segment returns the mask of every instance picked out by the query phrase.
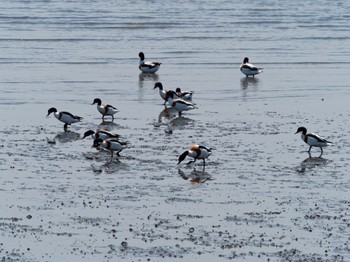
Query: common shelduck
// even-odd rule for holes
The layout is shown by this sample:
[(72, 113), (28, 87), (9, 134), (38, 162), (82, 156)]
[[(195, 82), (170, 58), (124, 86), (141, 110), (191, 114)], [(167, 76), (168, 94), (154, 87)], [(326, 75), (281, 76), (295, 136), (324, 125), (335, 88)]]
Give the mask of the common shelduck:
[(119, 153), (124, 149), (128, 147), (128, 143), (126, 142), (119, 141), (118, 139), (103, 139), (99, 138), (94, 140), (93, 147), (101, 147), (111, 152), (111, 160), (112, 160), (114, 152), (116, 152), (117, 156), (120, 157), (120, 155)]
[(182, 99), (187, 100), (192, 100), (192, 96), (194, 92), (192, 91), (182, 91), (180, 87), (177, 87), (175, 91), (177, 96)]
[(82, 121), (83, 118), (79, 116), (71, 114), (71, 113), (63, 111), (62, 112), (58, 112), (56, 108), (53, 107), (48, 110), (47, 118), (51, 113), (54, 113), (54, 116), (60, 121), (64, 123), (64, 130), (67, 131), (68, 127), (69, 124), (70, 126), (73, 122), (74, 123)]
[(198, 108), (192, 103), (188, 101), (182, 100), (184, 99), (179, 99), (174, 91), (169, 91), (167, 95), (168, 95), (168, 100), (167, 100), (170, 106), (179, 112), (179, 116), (181, 116), (182, 112), (185, 111), (196, 109)]
[(175, 98), (179, 98), (178, 97), (174, 91), (167, 89), (163, 88), (163, 86), (161, 82), (156, 82), (154, 88), (155, 89), (159, 88), (159, 93), (160, 97), (164, 100), (164, 106), (168, 100), (169, 96), (169, 92), (171, 91), (175, 94)]
[(110, 138), (115, 139), (120, 139), (120, 135), (113, 133), (110, 132), (105, 130), (100, 130), (96, 131), (96, 132), (92, 130), (89, 130), (85, 132), (82, 138), (83, 139), (89, 136), (91, 136), (94, 140), (99, 138), (103, 140)]
[(297, 130), (296, 134), (301, 132), (301, 138), (304, 142), (310, 146), (308, 152), (309, 154), (310, 152), (312, 147), (318, 147), (321, 149), (321, 153), (320, 157), (321, 157), (323, 153), (323, 149), (322, 147), (328, 146), (334, 143), (323, 138), (318, 135), (313, 133), (308, 133), (307, 135), (307, 129), (304, 127), (299, 127)]
[(254, 76), (253, 77), (258, 74), (262, 73), (263, 68), (258, 68), (254, 65), (250, 63), (249, 62), (249, 58), (247, 57), (245, 57), (242, 64), (240, 66), (240, 70), (246, 77), (250, 76)]
[(115, 114), (120, 111), (119, 110), (113, 106), (108, 104), (102, 104), (102, 103), (101, 99), (97, 98), (95, 98), (92, 104), (92, 105), (97, 104), (97, 108), (98, 112), (102, 114), (102, 118), (104, 121), (104, 117), (107, 116), (112, 116), (112, 120), (114, 120), (114, 114)]
[(212, 148), (208, 148), (204, 146), (198, 145), (192, 145), (188, 150), (181, 154), (178, 160), (178, 164), (179, 164), (188, 156), (193, 158), (194, 160), (189, 162), (188, 164), (195, 163), (196, 160), (198, 159), (202, 159), (203, 161), (204, 169), (205, 167), (205, 159), (209, 157), (212, 153)]
[(139, 65), (139, 69), (144, 73), (155, 73), (159, 68), (161, 64), (162, 63), (157, 62), (153, 62), (145, 61), (145, 56), (143, 52), (140, 52), (139, 54), (140, 60)]

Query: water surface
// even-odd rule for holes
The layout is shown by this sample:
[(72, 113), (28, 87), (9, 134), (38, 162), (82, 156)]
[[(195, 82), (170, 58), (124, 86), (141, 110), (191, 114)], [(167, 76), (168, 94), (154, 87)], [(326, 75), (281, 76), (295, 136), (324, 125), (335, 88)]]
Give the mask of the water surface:
[[(112, 261), (123, 259), (130, 261), (172, 261), (185, 260), (216, 261), (232, 259), (251, 261), (311, 260), (349, 261), (349, 199), (348, 194), (349, 148), (349, 75), (350, 64), (349, 41), (349, 3), (341, 1), (302, 1), (245, 2), (237, 1), (104, 1), (5, 1), (0, 2), (0, 92), (1, 125), (0, 164), (1, 229), (0, 256), (5, 261)], [(130, 144), (118, 161), (106, 164), (109, 154), (91, 149), (92, 139), (79, 139), (86, 130), (104, 128), (122, 135)], [(158, 93), (153, 87), (158, 80), (168, 87), (195, 91), (193, 101), (199, 107), (179, 118), (164, 107)], [(178, 156), (192, 144), (202, 144), (215, 148), (203, 173), (200, 160), (194, 168), (176, 164)], [(306, 152), (308, 148), (295, 132), (299, 126), (304, 126), (335, 142), (319, 159), (319, 149), (313, 149), (311, 158)], [(49, 107), (83, 116), (84, 122), (72, 125), (70, 132), (63, 132), (63, 125), (52, 116), (45, 118)], [(102, 122), (96, 107), (91, 104), (96, 96), (120, 109), (114, 122)], [(162, 62), (161, 69), (153, 76), (140, 74), (137, 55), (142, 50), (148, 59)], [(246, 79), (237, 68), (245, 56), (265, 71), (254, 79)]]

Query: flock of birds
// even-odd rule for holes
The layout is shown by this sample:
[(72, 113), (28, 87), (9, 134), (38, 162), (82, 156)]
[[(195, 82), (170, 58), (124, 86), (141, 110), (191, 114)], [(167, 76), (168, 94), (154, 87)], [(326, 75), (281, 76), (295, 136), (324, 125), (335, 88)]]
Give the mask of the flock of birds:
[[(154, 85), (154, 89), (159, 89), (159, 96), (163, 99), (165, 108), (167, 104), (178, 112), (180, 117), (184, 111), (196, 109), (196, 105), (192, 101), (193, 92), (183, 91), (179, 88), (174, 91), (163, 88), (162, 83), (158, 82)], [(129, 146), (128, 142), (122, 141), (119, 135), (105, 130), (96, 130), (98, 131), (89, 130), (84, 133), (83, 139), (89, 136), (93, 137), (93, 147), (98, 148), (102, 148), (110, 151), (111, 155), (109, 162), (113, 160), (114, 151), (119, 158), (120, 152)], [(202, 145), (193, 145), (179, 156), (178, 161), (179, 165), (187, 156), (194, 159), (186, 165), (194, 164), (198, 158), (203, 160), (203, 171), (205, 167), (205, 159), (209, 157), (212, 153), (212, 148), (209, 148)], [(320, 158), (323, 153), (323, 147), (333, 144), (333, 143), (313, 133), (307, 133), (307, 129), (304, 127), (298, 127), (296, 134), (301, 132), (301, 138), (309, 147), (308, 153), (310, 154), (312, 147), (319, 147), (321, 150)], [(52, 107), (48, 111), (47, 117), (52, 113), (60, 121), (64, 123), (64, 131), (68, 131), (68, 126), (74, 123), (82, 121), (82, 117), (63, 111), (59, 112), (56, 108)], [(114, 115), (118, 112), (117, 108), (111, 105), (102, 103), (101, 99), (95, 98), (92, 105), (96, 104), (97, 110), (102, 116), (103, 121), (108, 116), (114, 120)], [(153, 74), (159, 70), (161, 63), (145, 61), (145, 56), (143, 52), (139, 52), (139, 56), (140, 60), (139, 65), (139, 69), (144, 73), (148, 73)], [(245, 57), (242, 64), (240, 66), (240, 71), (247, 77), (253, 76), (252, 77), (263, 72), (263, 69), (257, 67), (249, 62), (249, 58)]]

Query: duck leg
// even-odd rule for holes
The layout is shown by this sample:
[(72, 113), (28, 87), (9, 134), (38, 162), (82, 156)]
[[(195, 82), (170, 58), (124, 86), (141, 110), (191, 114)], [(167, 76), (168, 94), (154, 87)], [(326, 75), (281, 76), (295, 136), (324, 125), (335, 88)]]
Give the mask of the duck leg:
[(323, 155), (323, 151), (322, 147), (320, 147), (321, 151), (321, 153), (319, 157), (321, 157)]
[[(306, 151), (310, 153), (312, 146), (310, 146), (308, 151)], [(321, 149), (322, 149), (322, 148), (321, 147)]]

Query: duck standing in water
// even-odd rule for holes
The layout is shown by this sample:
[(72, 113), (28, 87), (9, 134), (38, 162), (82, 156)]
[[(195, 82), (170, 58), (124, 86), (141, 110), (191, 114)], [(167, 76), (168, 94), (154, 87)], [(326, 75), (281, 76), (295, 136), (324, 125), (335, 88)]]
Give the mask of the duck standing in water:
[(175, 91), (177, 96), (182, 99), (191, 101), (192, 99), (193, 93), (195, 92), (191, 91), (182, 91), (180, 87), (177, 87)]
[(253, 77), (258, 74), (262, 73), (263, 68), (258, 68), (254, 65), (250, 63), (249, 62), (249, 58), (247, 57), (245, 57), (242, 64), (240, 66), (240, 70), (246, 77), (253, 76)]
[(139, 69), (144, 73), (153, 73), (157, 72), (161, 64), (162, 63), (157, 62), (153, 62), (145, 61), (145, 56), (143, 52), (140, 52), (139, 54), (140, 60), (139, 65)]
[(179, 99), (174, 91), (169, 91), (168, 96), (167, 102), (168, 102), (170, 106), (179, 112), (179, 116), (181, 116), (183, 111), (193, 110), (198, 108), (192, 103), (188, 101), (182, 100), (184, 99)]
[(318, 147), (321, 149), (321, 153), (320, 158), (323, 154), (323, 147), (325, 147), (333, 144), (333, 142), (331, 142), (323, 138), (318, 135), (313, 133), (308, 133), (307, 135), (307, 129), (304, 127), (299, 127), (297, 130), (296, 134), (301, 132), (301, 138), (304, 142), (310, 146), (308, 152), (310, 155), (311, 148), (314, 147)]
[(114, 114), (115, 114), (120, 111), (119, 110), (113, 106), (108, 104), (102, 104), (102, 103), (101, 99), (97, 98), (95, 98), (92, 104), (92, 105), (97, 104), (97, 108), (98, 112), (102, 114), (102, 118), (104, 121), (104, 117), (107, 116), (112, 116), (112, 120), (114, 120)]

